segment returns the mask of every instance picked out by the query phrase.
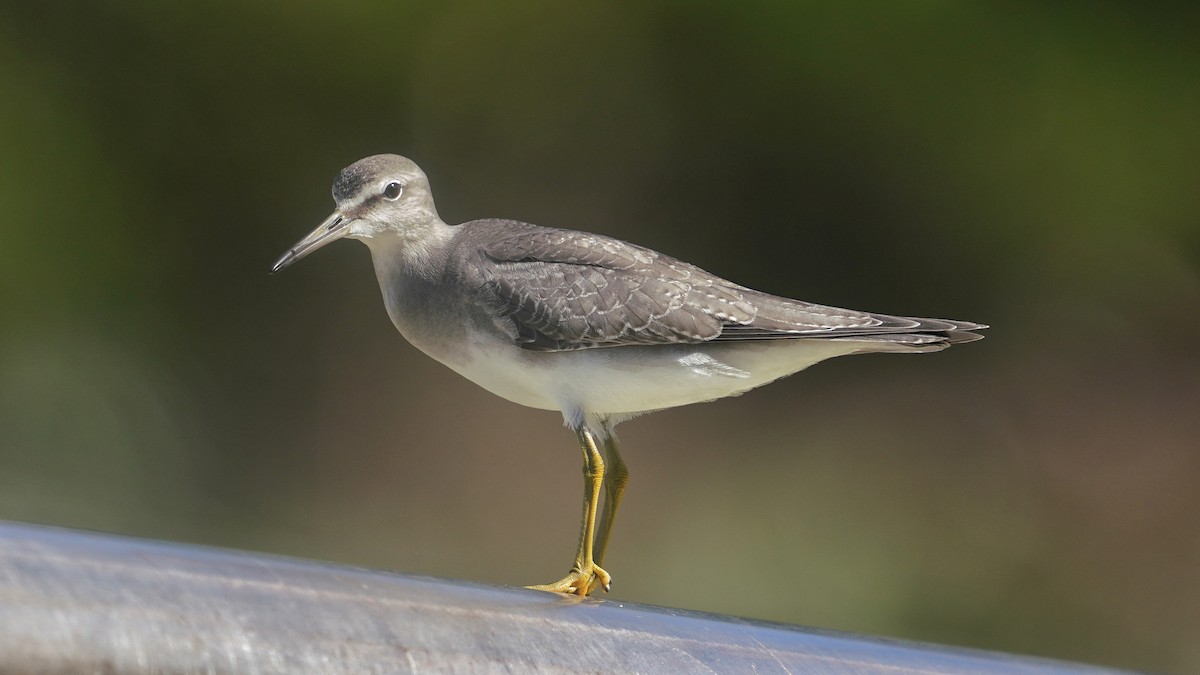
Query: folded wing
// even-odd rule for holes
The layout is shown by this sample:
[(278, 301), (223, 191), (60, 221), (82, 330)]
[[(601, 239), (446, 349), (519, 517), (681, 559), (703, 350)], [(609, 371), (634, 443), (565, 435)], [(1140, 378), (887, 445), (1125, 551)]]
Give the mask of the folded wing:
[(498, 313), (503, 328), (526, 349), (552, 351), (633, 345), (672, 344), (736, 340), (827, 339), (883, 342), (893, 346), (938, 347), (983, 337), (970, 332), (985, 326), (968, 322), (890, 316), (824, 306), (775, 296), (745, 288), (691, 265), (649, 249), (599, 235), (541, 227), (510, 221), (477, 221), (466, 226), (477, 228), (478, 254), (476, 261), (483, 283), (483, 297)]

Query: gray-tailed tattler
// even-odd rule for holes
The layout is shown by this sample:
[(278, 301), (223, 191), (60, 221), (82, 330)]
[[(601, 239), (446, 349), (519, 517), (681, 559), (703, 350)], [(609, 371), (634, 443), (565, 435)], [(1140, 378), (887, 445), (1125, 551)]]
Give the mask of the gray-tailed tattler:
[(981, 338), (982, 324), (964, 321), (893, 316), (812, 304), (746, 288), (667, 255), (606, 236), (500, 219), (481, 219), (451, 227), (438, 216), (426, 175), (411, 159), (387, 154), (367, 157), (342, 170), (332, 185), (336, 211), (273, 264), (274, 273), (338, 238), (357, 238), (368, 246), (388, 314), (399, 332), (420, 350), (498, 396), (532, 408), (560, 411), (582, 447), (585, 482), (583, 522), (574, 564), (563, 580), (530, 588), (586, 595), (599, 586), (608, 591), (612, 577), (602, 568), (610, 533), (628, 476), (613, 430), (617, 423), (643, 413), (737, 395), (836, 356), (876, 352), (925, 353)]

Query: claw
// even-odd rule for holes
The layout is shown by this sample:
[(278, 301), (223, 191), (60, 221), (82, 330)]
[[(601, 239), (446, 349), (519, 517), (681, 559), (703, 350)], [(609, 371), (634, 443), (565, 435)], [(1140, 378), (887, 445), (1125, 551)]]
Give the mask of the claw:
[(526, 586), (531, 589), (586, 596), (591, 594), (598, 586), (608, 592), (611, 587), (611, 576), (604, 570), (594, 564), (584, 566), (584, 572), (573, 568), (569, 575), (558, 581), (549, 584)]

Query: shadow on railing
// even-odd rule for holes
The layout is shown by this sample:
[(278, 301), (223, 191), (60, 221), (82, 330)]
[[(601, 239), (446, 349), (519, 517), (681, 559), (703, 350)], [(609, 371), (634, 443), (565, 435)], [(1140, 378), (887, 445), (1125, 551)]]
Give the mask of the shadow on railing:
[(451, 582), (293, 559), (29, 525), (0, 522), (0, 672), (227, 673), (339, 673), (515, 671), (630, 672), (919, 672), (924, 673), (1105, 672), (1088, 666), (873, 638), (595, 599), (578, 600), (543, 592)]

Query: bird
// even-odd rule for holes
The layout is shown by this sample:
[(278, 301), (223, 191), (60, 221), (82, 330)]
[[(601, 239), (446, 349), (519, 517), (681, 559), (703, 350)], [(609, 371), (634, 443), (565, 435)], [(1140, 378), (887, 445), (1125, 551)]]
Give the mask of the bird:
[(439, 217), (426, 173), (413, 161), (393, 153), (362, 158), (340, 171), (333, 184), (334, 212), (278, 259), (269, 271), (276, 273), (337, 239), (356, 239), (367, 244), (388, 315), (397, 330), (419, 350), (492, 393), (527, 407), (561, 412), (583, 453), (584, 509), (574, 563), (561, 580), (528, 588), (584, 596), (611, 587), (611, 575), (603, 568), (613, 526), (629, 475), (613, 430), (618, 423), (645, 413), (738, 395), (833, 357), (874, 352), (925, 354), (982, 338), (983, 324), (966, 321), (895, 316), (815, 304), (750, 289), (665, 254), (604, 235), (490, 217), (450, 226)]

